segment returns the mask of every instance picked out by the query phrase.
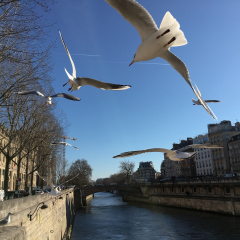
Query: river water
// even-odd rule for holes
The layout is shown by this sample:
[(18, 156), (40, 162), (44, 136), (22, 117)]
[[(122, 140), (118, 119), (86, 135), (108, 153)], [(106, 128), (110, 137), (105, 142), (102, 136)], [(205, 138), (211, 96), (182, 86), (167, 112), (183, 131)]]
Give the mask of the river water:
[(219, 214), (209, 213), (183, 209), (154, 205), (137, 203), (123, 202), (121, 197), (114, 194), (100, 192), (95, 194), (93, 199), (89, 201), (89, 206), (77, 211), (71, 240), (85, 239), (88, 240), (105, 240), (109, 239), (118, 240), (153, 240), (157, 239), (168, 240), (181, 239), (218, 240), (240, 240), (240, 217), (228, 216)]

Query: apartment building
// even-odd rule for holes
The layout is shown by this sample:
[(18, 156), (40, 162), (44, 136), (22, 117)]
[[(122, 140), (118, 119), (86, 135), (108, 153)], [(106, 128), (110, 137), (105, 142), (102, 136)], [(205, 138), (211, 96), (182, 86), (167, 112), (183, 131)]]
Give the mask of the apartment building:
[[(195, 159), (196, 171), (197, 176), (206, 175), (212, 175), (213, 173), (213, 163), (211, 149), (205, 148), (194, 148), (194, 151), (198, 153), (195, 155)], [(207, 134), (203, 135), (199, 135), (193, 139), (193, 143), (196, 144), (209, 144), (210, 146), (210, 142)]]
[(213, 173), (216, 175), (226, 174), (231, 173), (231, 165), (228, 146), (228, 143), (234, 135), (240, 134), (240, 126), (239, 122), (236, 122), (234, 126), (232, 126), (231, 121), (225, 121), (227, 120), (223, 121), (222, 121), (218, 124), (208, 124), (208, 134), (209, 140), (211, 144), (218, 144), (224, 148), (220, 149), (211, 149), (212, 158), (213, 162)]
[(240, 175), (240, 134), (239, 134), (231, 137), (230, 141), (228, 143), (229, 153), (230, 159), (231, 173), (235, 175)]
[(141, 162), (139, 163), (139, 167), (136, 172), (137, 172), (136, 176), (138, 179), (138, 181), (144, 181), (142, 180), (148, 181), (155, 180), (157, 176), (157, 173), (155, 169), (154, 168), (152, 161), (149, 161), (145, 162)]

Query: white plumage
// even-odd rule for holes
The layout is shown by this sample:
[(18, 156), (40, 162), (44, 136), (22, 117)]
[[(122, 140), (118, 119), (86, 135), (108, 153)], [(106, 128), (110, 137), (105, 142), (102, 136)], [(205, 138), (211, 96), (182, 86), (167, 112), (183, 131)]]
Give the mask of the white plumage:
[(28, 91), (16, 92), (12, 92), (17, 94), (20, 95), (31, 95), (31, 94), (39, 96), (43, 98), (46, 98), (47, 99), (46, 103), (50, 105), (52, 105), (52, 98), (58, 97), (62, 97), (70, 100), (76, 101), (80, 101), (81, 99), (70, 94), (66, 93), (60, 93), (49, 96), (46, 96), (41, 93), (42, 92), (36, 91), (32, 90), (34, 91)]
[(189, 85), (193, 90), (193, 88), (187, 67), (180, 59), (170, 52), (170, 47), (177, 46), (181, 46), (187, 44), (187, 41), (183, 33), (180, 29), (180, 25), (170, 12), (166, 12), (159, 29), (156, 24), (152, 17), (146, 9), (137, 2), (133, 0), (104, 0), (119, 12), (122, 16), (125, 19), (135, 27), (139, 33), (142, 40), (142, 42), (138, 48), (133, 60), (130, 65), (134, 63), (134, 62), (151, 60), (157, 57), (161, 57), (171, 64), (174, 69), (179, 72)]
[(11, 214), (13, 213), (9, 212), (6, 218), (0, 221), (0, 225), (3, 226), (3, 230), (4, 230), (4, 226), (10, 223), (10, 215), (13, 215)]
[(119, 155), (114, 156), (113, 158), (121, 158), (128, 157), (144, 153), (151, 152), (159, 152), (166, 153), (168, 158), (173, 161), (179, 161), (182, 159), (187, 159), (195, 155), (197, 153), (195, 152), (183, 152), (186, 150), (190, 148), (222, 148), (221, 146), (217, 145), (198, 144), (192, 144), (178, 150), (172, 150), (161, 148), (153, 148), (144, 150), (132, 151), (122, 153)]
[(64, 142), (56, 142), (58, 143), (55, 142), (50, 144), (53, 145), (60, 145), (58, 144), (66, 146), (68, 146), (66, 145), (71, 146), (76, 149), (78, 150), (80, 149), (68, 143)]
[(130, 85), (123, 85), (108, 83), (99, 81), (94, 79), (82, 77), (77, 77), (76, 74), (76, 69), (73, 61), (65, 43), (63, 39), (60, 30), (59, 32), (60, 36), (65, 49), (68, 55), (72, 66), (72, 69), (73, 71), (71, 76), (66, 69), (65, 67), (65, 71), (69, 79), (70, 80), (62, 86), (64, 86), (69, 82), (71, 88), (67, 89), (70, 91), (71, 90), (78, 90), (81, 86), (85, 85), (89, 85), (103, 90), (123, 90), (127, 89), (131, 87)]
[[(196, 84), (195, 83), (196, 91), (193, 87), (193, 91), (194, 90), (196, 97), (197, 95), (198, 101), (196, 101), (193, 99), (192, 99), (194, 103), (198, 105), (202, 105), (207, 112), (213, 119), (217, 121), (217, 118), (211, 109), (207, 104), (206, 102), (209, 101), (207, 102), (212, 101), (212, 102), (215, 100), (210, 100), (204, 101), (201, 96), (201, 93)], [(217, 101), (216, 99), (215, 101)]]
[(45, 178), (38, 173), (38, 171), (36, 171), (37, 175), (42, 179), (48, 183), (48, 184), (51, 188), (51, 192), (48, 192), (48, 194), (52, 196), (56, 196), (62, 193), (62, 192), (58, 190), (58, 186), (59, 188), (62, 184), (63, 185), (68, 182), (77, 177), (80, 173), (75, 176), (69, 180), (68, 180), (65, 182), (57, 186), (54, 186), (52, 182), (49, 180)]

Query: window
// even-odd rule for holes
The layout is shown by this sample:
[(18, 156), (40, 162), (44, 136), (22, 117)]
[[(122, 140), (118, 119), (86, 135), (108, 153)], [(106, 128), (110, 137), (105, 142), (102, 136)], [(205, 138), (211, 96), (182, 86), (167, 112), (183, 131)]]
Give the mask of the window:
[(218, 138), (218, 143), (220, 140), (220, 136), (216, 137)]
[(209, 187), (208, 190), (209, 193), (213, 192), (211, 191), (211, 187)]
[(205, 167), (204, 162), (203, 160), (202, 163), (203, 167)]
[(207, 152), (205, 152), (205, 159), (207, 156)]
[(196, 194), (196, 187), (194, 187), (194, 191)]
[(229, 136), (227, 134), (226, 136), (226, 140), (229, 140)]
[(214, 137), (214, 142), (216, 142), (216, 137)]

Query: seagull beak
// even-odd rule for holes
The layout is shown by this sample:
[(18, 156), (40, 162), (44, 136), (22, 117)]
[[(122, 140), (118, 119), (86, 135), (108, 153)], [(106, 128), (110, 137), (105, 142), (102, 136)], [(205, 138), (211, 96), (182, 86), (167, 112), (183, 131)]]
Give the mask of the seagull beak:
[(130, 66), (134, 63), (134, 59), (129, 65)]

